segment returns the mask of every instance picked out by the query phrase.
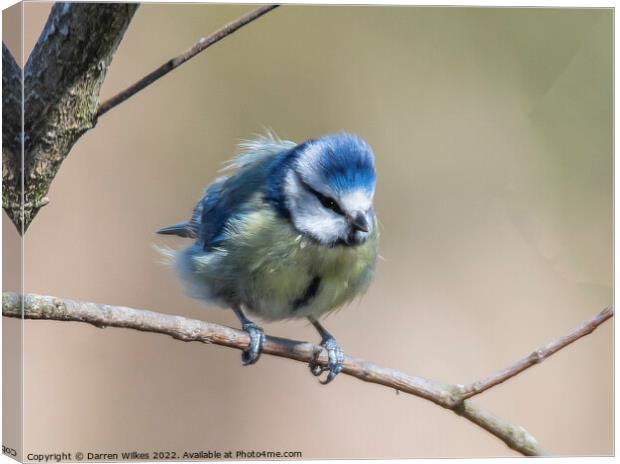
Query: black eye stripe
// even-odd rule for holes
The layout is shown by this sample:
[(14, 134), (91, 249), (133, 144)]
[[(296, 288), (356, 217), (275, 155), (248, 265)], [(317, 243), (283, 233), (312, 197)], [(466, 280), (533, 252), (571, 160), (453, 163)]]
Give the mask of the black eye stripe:
[(319, 201), (322, 205), (324, 207), (331, 210), (340, 215), (346, 215), (342, 209), (338, 203), (332, 198), (321, 193), (317, 191), (309, 185), (302, 179), (300, 175), (296, 173), (299, 180), (302, 185), (307, 190), (316, 196)]

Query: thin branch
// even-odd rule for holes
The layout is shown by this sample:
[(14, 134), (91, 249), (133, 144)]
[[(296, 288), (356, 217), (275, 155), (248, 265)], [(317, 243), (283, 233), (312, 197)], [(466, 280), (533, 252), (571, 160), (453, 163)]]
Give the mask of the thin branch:
[(266, 5), (258, 8), (228, 24), (206, 38), (202, 38), (187, 51), (169, 60), (121, 92), (102, 103), (99, 108), (97, 116), (98, 118), (113, 108), (126, 100), (168, 73), (172, 71), (214, 44), (251, 22), (279, 6), (280, 5)]
[[(164, 334), (183, 341), (196, 341), (215, 344), (241, 350), (246, 349), (249, 343), (249, 337), (245, 332), (224, 326), (178, 316), (143, 310), (29, 294), (23, 300), (24, 319), (33, 319), (83, 322), (99, 327), (117, 327)], [(469, 397), (471, 389), (454, 385), (444, 384), (377, 365), (359, 358), (345, 356), (343, 373), (367, 382), (375, 383), (426, 399), (467, 419), (500, 439), (512, 449), (525, 455), (546, 455), (534, 437), (521, 427), (509, 423), (465, 399)], [(307, 363), (313, 358), (315, 353), (322, 351), (321, 347), (310, 343), (275, 337), (267, 337), (263, 353)], [(546, 346), (550, 352), (539, 361), (588, 333), (613, 315), (613, 309), (608, 308), (596, 317), (557, 341)], [(3, 316), (22, 318), (22, 301), (19, 295), (12, 293), (3, 293)], [(318, 362), (326, 366), (326, 356), (322, 353)], [(487, 390), (498, 382), (486, 386)]]
[(599, 313), (565, 335), (532, 352), (527, 356), (523, 358), (511, 365), (492, 374), (483, 380), (474, 382), (462, 388), (462, 398), (467, 399), (479, 394), (513, 377), (527, 369), (535, 365), (540, 363), (558, 351), (581, 338), (591, 333), (599, 326), (614, 315), (614, 311), (612, 307), (607, 307)]
[(470, 401), (466, 401), (462, 400), (452, 409), (455, 413), (467, 419), (502, 440), (510, 448), (526, 456), (549, 456), (548, 452), (543, 450), (535, 438), (524, 428), (520, 426), (512, 424), (475, 405)]

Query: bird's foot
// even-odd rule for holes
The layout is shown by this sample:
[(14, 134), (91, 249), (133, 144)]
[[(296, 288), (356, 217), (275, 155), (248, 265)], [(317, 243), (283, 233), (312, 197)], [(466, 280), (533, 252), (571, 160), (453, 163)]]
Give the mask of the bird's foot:
[(243, 365), (248, 365), (256, 363), (260, 357), (265, 340), (265, 335), (263, 329), (252, 322), (246, 322), (242, 323), (242, 328), (250, 337), (250, 343), (247, 349), (242, 352), (242, 361)]
[(320, 376), (324, 371), (328, 371), (328, 374), (325, 379), (320, 381), (323, 385), (330, 383), (341, 371), (343, 367), (344, 357), (344, 352), (333, 337), (322, 339), (321, 345), (327, 351), (328, 359), (328, 364), (326, 367), (319, 364), (318, 361), (321, 351), (316, 352), (313, 359), (309, 364), (310, 371), (315, 376)]

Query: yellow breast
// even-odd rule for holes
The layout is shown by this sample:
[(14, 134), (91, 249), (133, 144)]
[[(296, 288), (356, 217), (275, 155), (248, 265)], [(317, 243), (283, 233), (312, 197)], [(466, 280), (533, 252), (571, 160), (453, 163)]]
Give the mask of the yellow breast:
[[(280, 217), (270, 208), (262, 208), (229, 223), (225, 234), (231, 238), (226, 241), (221, 251), (223, 268), (236, 271), (239, 279), (237, 291), (243, 303), (249, 311), (264, 319), (271, 320), (304, 317), (310, 314), (317, 317), (347, 303), (364, 291), (372, 279), (377, 253), (377, 227), (365, 243), (357, 246), (325, 246), (298, 233), (286, 219)], [(299, 302), (307, 293), (315, 278), (321, 279), (315, 294), (302, 305), (295, 307), (295, 302)]]

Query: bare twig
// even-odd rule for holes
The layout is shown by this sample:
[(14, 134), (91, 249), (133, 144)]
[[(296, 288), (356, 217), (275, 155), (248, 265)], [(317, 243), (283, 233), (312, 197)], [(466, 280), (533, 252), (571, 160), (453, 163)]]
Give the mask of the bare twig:
[[(85, 322), (100, 327), (118, 327), (165, 334), (184, 341), (198, 341), (244, 350), (249, 345), (249, 337), (245, 332), (224, 326), (178, 316), (143, 310), (29, 294), (25, 296), (23, 302), (24, 318), (33, 319)], [(486, 430), (500, 439), (509, 447), (525, 455), (546, 455), (534, 437), (521, 427), (509, 423), (465, 399), (469, 397), (470, 389), (441, 383), (374, 364), (359, 358), (345, 356), (343, 372), (361, 380), (382, 385), (429, 400), (442, 407), (451, 410)], [(308, 363), (321, 348), (311, 343), (274, 337), (267, 337), (263, 353)], [(589, 332), (613, 315), (613, 309), (609, 308), (574, 331), (547, 346), (551, 352), (555, 352)], [(3, 316), (22, 318), (22, 301), (19, 295), (12, 293), (3, 293)], [(326, 355), (322, 353), (318, 362), (326, 366)], [(496, 384), (489, 384), (488, 388)]]
[(99, 108), (97, 116), (99, 117), (126, 100), (157, 80), (197, 55), (219, 41), (251, 22), (279, 6), (280, 5), (266, 5), (258, 8), (228, 24), (206, 38), (202, 38), (197, 42), (187, 51), (169, 60), (121, 92), (102, 103)]
[(515, 376), (521, 372), (541, 362), (561, 349), (574, 342), (582, 337), (591, 333), (600, 325), (614, 315), (614, 311), (612, 307), (607, 307), (599, 313), (565, 335), (532, 352), (512, 365), (507, 367), (492, 374), (483, 380), (474, 382), (462, 388), (462, 399), (470, 398), (487, 390)]

